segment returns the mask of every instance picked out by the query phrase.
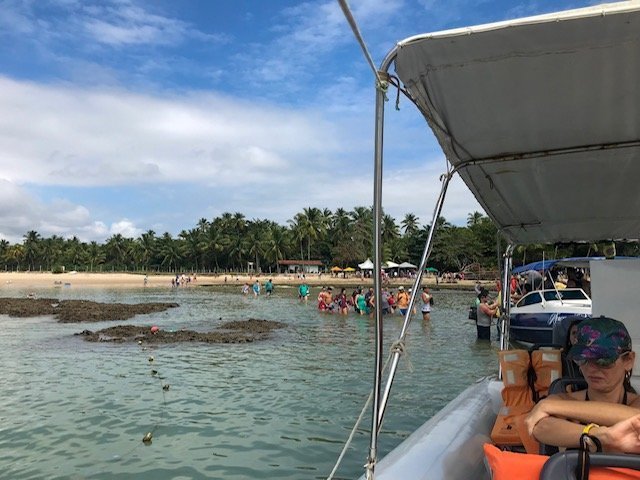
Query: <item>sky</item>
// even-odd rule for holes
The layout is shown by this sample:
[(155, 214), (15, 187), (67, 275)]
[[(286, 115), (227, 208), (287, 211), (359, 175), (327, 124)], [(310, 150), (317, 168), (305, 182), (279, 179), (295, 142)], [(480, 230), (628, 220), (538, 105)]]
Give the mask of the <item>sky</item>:
[[(284, 225), (305, 207), (352, 209), (373, 204), (373, 138), (375, 93), (373, 76), (336, 0), (0, 0), (0, 238), (17, 243), (32, 229), (44, 237), (57, 236), (102, 242), (116, 233), (135, 238), (147, 230), (174, 235), (194, 227), (202, 217), (211, 220), (225, 212), (241, 212), (249, 219), (269, 219)], [(397, 41), (415, 34), (491, 22), (585, 6), (600, 2), (549, 0), (352, 0), (348, 2), (376, 66)], [(399, 222), (407, 212), (417, 215), (422, 225), (430, 223), (446, 163), (437, 141), (412, 104), (404, 99), (396, 112), (392, 100), (386, 110), (383, 208)], [(454, 224), (465, 225), (468, 214), (482, 209), (458, 177), (450, 187), (442, 216)]]

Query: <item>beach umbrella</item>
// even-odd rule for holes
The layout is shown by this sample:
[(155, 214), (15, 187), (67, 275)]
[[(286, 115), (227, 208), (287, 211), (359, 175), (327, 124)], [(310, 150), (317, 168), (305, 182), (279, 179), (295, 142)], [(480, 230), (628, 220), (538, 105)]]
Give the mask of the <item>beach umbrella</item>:
[(337, 266), (335, 266), (331, 268), (331, 271), (334, 272), (341, 272), (342, 270), (343, 269)]
[(438, 271), (439, 270), (433, 267), (427, 267), (425, 270), (429, 272), (437, 273)]
[(354, 272), (355, 270), (355, 268), (351, 267), (346, 267), (346, 268), (342, 270), (345, 272)]

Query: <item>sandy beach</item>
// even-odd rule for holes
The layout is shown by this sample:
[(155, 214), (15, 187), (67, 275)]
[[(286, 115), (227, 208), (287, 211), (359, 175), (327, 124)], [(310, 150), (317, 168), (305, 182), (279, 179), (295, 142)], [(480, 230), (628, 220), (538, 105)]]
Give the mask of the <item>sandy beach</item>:
[[(70, 272), (58, 274), (47, 272), (1, 272), (0, 277), (0, 291), (14, 289), (36, 289), (60, 287), (103, 288), (136, 288), (145, 287), (144, 274), (120, 273), (98, 273)], [(264, 274), (257, 276), (221, 274), (217, 275), (197, 274), (186, 287), (222, 285), (241, 285), (246, 282), (252, 283), (257, 279), (262, 283), (270, 277), (275, 285), (299, 285), (301, 281), (294, 275), (274, 275)], [(372, 285), (372, 279), (363, 279), (354, 275), (345, 278), (341, 276), (336, 277), (328, 274), (316, 275), (308, 274), (305, 280), (310, 286), (330, 285), (334, 287), (341, 286)], [(437, 286), (435, 276), (426, 276), (423, 280), (423, 284), (435, 288), (472, 290), (476, 282), (465, 280), (454, 283), (439, 283)], [(170, 288), (172, 279), (176, 276), (166, 274), (156, 275), (150, 274), (147, 283), (147, 288)], [(391, 280), (390, 284), (392, 288), (400, 285), (409, 286), (413, 284), (413, 279), (401, 278)], [(482, 282), (489, 290), (494, 288), (493, 282)]]

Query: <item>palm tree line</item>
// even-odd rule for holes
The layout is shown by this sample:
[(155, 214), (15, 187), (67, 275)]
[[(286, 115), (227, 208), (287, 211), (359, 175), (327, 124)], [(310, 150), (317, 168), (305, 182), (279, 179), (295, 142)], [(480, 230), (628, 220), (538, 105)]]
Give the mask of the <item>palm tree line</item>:
[[(166, 232), (160, 236), (150, 229), (134, 239), (115, 233), (103, 243), (80, 241), (77, 237), (65, 238), (55, 235), (45, 238), (33, 230), (26, 233), (21, 243), (12, 244), (0, 239), (0, 269), (7, 271), (54, 271), (71, 270), (91, 272), (199, 272), (203, 273), (246, 272), (250, 262), (255, 271), (277, 272), (277, 261), (286, 259), (319, 260), (326, 266), (354, 266), (372, 255), (373, 214), (370, 207), (356, 207), (350, 211), (340, 208), (334, 210), (306, 207), (284, 225), (265, 219), (248, 220), (243, 213), (225, 213), (211, 220), (201, 218), (191, 230), (184, 230), (175, 238)], [(490, 219), (477, 211), (468, 215), (466, 227), (454, 226), (441, 217), (437, 220), (438, 229), (429, 264), (441, 271), (461, 271), (471, 265), (489, 268), (497, 268), (497, 251), (504, 251), (504, 243)], [(430, 225), (421, 225), (416, 215), (407, 212), (399, 223), (387, 213), (382, 216), (383, 259), (387, 261), (419, 263)], [(573, 254), (586, 255), (580, 246), (520, 246), (515, 255), (532, 262), (546, 254), (546, 258), (557, 258)]]

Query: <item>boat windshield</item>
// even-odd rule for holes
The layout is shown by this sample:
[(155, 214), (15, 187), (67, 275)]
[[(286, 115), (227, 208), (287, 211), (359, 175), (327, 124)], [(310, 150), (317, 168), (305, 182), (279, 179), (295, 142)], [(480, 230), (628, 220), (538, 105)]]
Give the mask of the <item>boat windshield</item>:
[(516, 306), (519, 307), (535, 304), (540, 303), (542, 302), (542, 298), (539, 292), (531, 292), (525, 296), (519, 301), (518, 302)]
[(544, 297), (544, 301), (569, 300), (579, 300), (588, 301), (589, 298), (582, 289), (565, 289), (563, 290), (548, 290), (531, 292), (525, 296), (519, 301), (517, 302), (516, 307), (521, 307), (541, 303)]
[(585, 292), (580, 289), (566, 289), (564, 290), (557, 290), (559, 291), (552, 290), (544, 291), (543, 295), (546, 301), (561, 300), (589, 300)]

